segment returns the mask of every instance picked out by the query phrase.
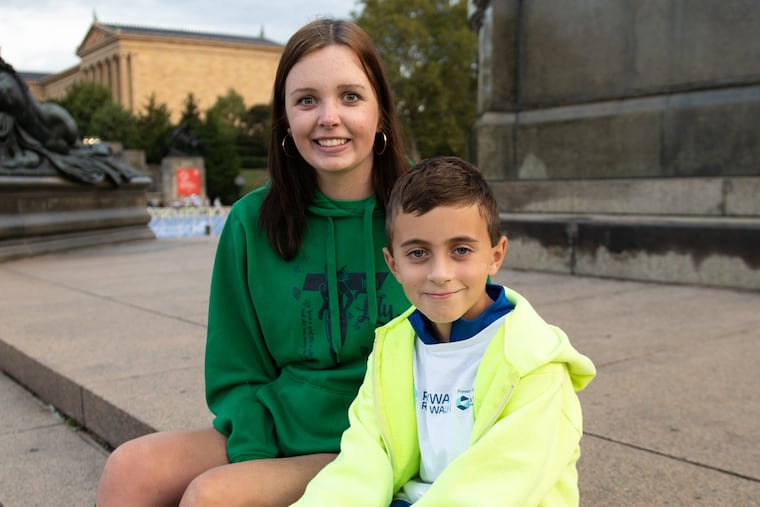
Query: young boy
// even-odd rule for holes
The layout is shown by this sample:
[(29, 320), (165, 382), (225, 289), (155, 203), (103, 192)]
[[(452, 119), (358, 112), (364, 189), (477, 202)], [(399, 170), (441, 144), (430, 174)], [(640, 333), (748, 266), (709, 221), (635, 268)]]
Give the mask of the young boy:
[(593, 363), (574, 349), (560, 329), (545, 323), (522, 296), (508, 288), (489, 284), (489, 276), (496, 275), (504, 258), (508, 239), (500, 234), (497, 202), (478, 169), (455, 157), (440, 157), (421, 162), (397, 180), (387, 210), (385, 260), (414, 307), (376, 331), (375, 343), (363, 384), (349, 411), (350, 427), (342, 436), (340, 455), (311, 481), (297, 506), (395, 507), (400, 506), (561, 506), (579, 504), (577, 467), (582, 429), (581, 407), (575, 392), (586, 386), (596, 373)]

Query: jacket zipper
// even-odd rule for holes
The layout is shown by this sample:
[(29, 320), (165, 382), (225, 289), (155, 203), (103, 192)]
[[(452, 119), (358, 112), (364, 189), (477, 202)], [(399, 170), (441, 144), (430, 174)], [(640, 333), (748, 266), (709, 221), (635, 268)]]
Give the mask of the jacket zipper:
[(390, 442), (390, 440), (387, 435), (384, 419), (381, 416), (380, 401), (379, 362), (378, 358), (373, 359), (373, 396), (374, 406), (381, 437), (387, 450), (392, 471), (393, 469), (395, 477), (395, 461)]
[(513, 383), (506, 394), (502, 403), (497, 411), (493, 416), (487, 425), (483, 427), (483, 429), (480, 434), (476, 438), (472, 440), (471, 445), (473, 445), (481, 439), (487, 430), (491, 428), (495, 423), (499, 416), (502, 412), (506, 406), (515, 387)]

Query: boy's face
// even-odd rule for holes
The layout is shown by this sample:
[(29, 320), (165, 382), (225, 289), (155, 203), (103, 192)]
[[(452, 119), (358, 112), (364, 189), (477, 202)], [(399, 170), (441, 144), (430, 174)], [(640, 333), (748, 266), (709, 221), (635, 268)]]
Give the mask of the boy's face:
[(383, 251), (387, 265), (402, 286), (409, 301), (433, 322), (441, 341), (448, 341), (451, 323), (461, 317), (468, 320), (476, 319), (492, 302), (485, 290), (488, 275), (495, 275), (502, 263), (505, 254), (507, 239), (502, 236), (496, 246), (491, 245), (486, 223), (477, 205), (440, 206), (422, 215), (400, 213), (394, 216), (392, 254), (387, 247)]

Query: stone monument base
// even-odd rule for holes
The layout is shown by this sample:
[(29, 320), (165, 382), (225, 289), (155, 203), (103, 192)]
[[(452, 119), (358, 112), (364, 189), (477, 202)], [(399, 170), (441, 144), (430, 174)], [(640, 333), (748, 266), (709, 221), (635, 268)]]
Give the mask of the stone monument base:
[(164, 206), (169, 207), (174, 203), (183, 203), (184, 199), (194, 195), (202, 202), (207, 198), (206, 187), (206, 180), (204, 159), (199, 156), (171, 155), (162, 159), (160, 171), (161, 175), (161, 198)]
[(74, 183), (57, 176), (38, 177), (12, 176), (0, 176), (0, 261), (12, 258), (36, 255), (62, 250), (132, 240), (156, 239), (148, 225), (150, 216), (147, 210), (146, 189), (152, 181), (146, 177), (134, 178), (129, 182), (116, 187), (108, 183), (89, 185)]
[(760, 211), (760, 177), (684, 178), (580, 180), (493, 181), (491, 185), (503, 209), (510, 206), (501, 216), (502, 231), (510, 238), (504, 267), (657, 282), (694, 284), (754, 290), (760, 290)]

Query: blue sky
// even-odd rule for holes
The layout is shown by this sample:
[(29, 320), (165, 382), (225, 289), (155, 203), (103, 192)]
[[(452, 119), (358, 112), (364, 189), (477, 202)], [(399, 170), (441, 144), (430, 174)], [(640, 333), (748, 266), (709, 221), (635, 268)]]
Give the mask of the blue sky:
[(103, 23), (130, 25), (253, 36), (258, 36), (263, 28), (266, 37), (283, 44), (292, 33), (304, 24), (318, 17), (329, 16), (348, 19), (352, 11), (358, 8), (355, 0), (96, 0), (0, 0), (0, 55), (18, 71), (57, 72), (79, 63), (75, 53), (93, 20), (93, 13)]

